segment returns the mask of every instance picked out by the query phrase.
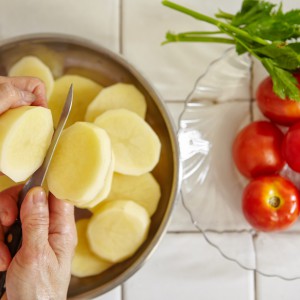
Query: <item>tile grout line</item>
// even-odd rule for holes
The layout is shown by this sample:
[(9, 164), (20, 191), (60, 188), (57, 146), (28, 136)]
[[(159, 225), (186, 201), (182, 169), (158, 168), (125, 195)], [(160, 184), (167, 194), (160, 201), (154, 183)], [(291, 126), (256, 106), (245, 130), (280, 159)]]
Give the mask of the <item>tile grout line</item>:
[[(119, 0), (119, 54), (122, 55), (123, 55), (123, 0)], [(122, 283), (120, 287), (120, 300), (125, 300), (124, 291), (124, 283)]]
[(123, 55), (123, 0), (119, 0), (119, 54)]
[[(123, 55), (123, 0), (119, 0), (119, 54), (122, 55)], [(124, 289), (124, 283), (122, 283), (120, 287), (120, 300), (125, 300)]]
[[(253, 113), (254, 91), (253, 87), (254, 85), (254, 62), (252, 56), (251, 58), (251, 62), (250, 75), (251, 75), (250, 79), (250, 83), (249, 87), (250, 91), (250, 108), (249, 106), (250, 111), (250, 115), (253, 119)], [(257, 273), (254, 269), (253, 274), (253, 289), (254, 291), (253, 296), (254, 300), (257, 300)], [(255, 265), (257, 268), (257, 258), (256, 251), (254, 252), (255, 258)], [(254, 248), (255, 251), (255, 238), (252, 234), (252, 240)]]
[(124, 283), (122, 283), (120, 287), (120, 298), (121, 300), (125, 300), (124, 289)]
[(258, 299), (257, 288), (257, 272), (255, 271), (253, 271), (253, 275), (254, 279), (253, 277), (254, 285), (254, 300), (257, 300)]

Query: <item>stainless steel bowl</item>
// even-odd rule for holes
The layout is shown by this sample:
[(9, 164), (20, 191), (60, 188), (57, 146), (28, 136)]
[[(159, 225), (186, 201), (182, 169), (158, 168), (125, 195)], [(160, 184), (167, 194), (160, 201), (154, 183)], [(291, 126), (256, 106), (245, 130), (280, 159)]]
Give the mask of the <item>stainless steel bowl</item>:
[[(84, 40), (73, 37), (54, 34), (47, 35), (33, 35), (20, 37), (2, 42), (0, 46), (0, 75), (7, 75), (8, 70), (17, 60), (26, 55), (34, 55), (38, 57), (48, 65), (56, 78), (64, 74), (77, 74), (85, 76), (105, 86), (118, 82), (132, 83), (145, 95), (148, 107), (146, 119), (158, 135), (162, 144), (161, 158), (153, 173), (161, 186), (162, 194), (157, 211), (153, 216), (148, 238), (133, 257), (116, 265), (100, 275), (88, 277), (83, 279), (72, 277), (69, 288), (68, 299), (89, 299), (103, 294), (124, 282), (140, 268), (157, 246), (163, 235), (170, 217), (175, 200), (178, 194), (180, 181), (180, 171), (179, 154), (176, 135), (169, 115), (162, 100), (150, 85), (148, 81), (131, 65), (118, 55), (106, 49)], [(80, 218), (85, 211), (77, 210), (76, 217)]]

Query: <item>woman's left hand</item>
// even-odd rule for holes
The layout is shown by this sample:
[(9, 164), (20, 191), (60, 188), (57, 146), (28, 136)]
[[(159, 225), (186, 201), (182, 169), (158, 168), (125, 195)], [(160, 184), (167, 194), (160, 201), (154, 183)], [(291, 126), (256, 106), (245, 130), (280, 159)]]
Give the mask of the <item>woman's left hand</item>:
[(47, 106), (46, 93), (45, 85), (40, 79), (32, 77), (8, 77), (0, 76), (0, 114), (11, 108), (27, 105), (43, 106), (45, 107)]

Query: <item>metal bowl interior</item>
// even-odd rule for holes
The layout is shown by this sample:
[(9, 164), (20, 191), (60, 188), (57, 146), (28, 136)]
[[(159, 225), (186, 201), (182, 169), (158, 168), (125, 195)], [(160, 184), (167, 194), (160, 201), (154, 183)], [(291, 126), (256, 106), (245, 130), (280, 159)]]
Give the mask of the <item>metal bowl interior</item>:
[[(147, 111), (146, 120), (159, 136), (162, 146), (160, 161), (153, 172), (161, 187), (162, 194), (158, 209), (152, 218), (151, 226), (148, 238), (133, 257), (116, 265), (100, 275), (83, 278), (72, 277), (69, 288), (68, 299), (89, 298), (101, 295), (117, 286), (126, 280), (138, 270), (156, 247), (164, 232), (172, 211), (173, 205), (178, 194), (179, 187), (180, 169), (177, 139), (171, 120), (162, 101), (146, 80), (131, 65), (118, 55), (104, 48), (95, 45), (87, 41), (69, 36), (51, 35), (35, 35), (20, 37), (0, 43), (0, 75), (5, 76), (12, 65), (24, 55), (34, 55), (38, 57), (48, 65), (56, 78), (64, 74), (78, 74), (89, 78), (105, 86), (118, 82), (132, 83), (144, 94), (147, 102)], [(76, 210), (76, 218), (80, 218), (88, 213), (83, 210)]]

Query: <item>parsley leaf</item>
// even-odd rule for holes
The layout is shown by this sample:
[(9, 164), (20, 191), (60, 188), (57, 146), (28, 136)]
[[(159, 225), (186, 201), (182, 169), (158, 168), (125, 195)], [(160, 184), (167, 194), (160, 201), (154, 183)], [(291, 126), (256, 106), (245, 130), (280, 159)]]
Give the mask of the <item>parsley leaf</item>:
[(276, 91), (278, 96), (283, 99), (287, 98), (292, 99), (296, 101), (300, 101), (300, 96), (299, 89), (297, 86), (297, 81), (295, 77), (289, 72), (285, 71), (285, 70), (280, 68), (275, 65), (273, 60), (268, 58), (263, 58), (261, 61), (264, 66), (270, 74), (272, 78), (274, 91), (275, 89)]

